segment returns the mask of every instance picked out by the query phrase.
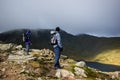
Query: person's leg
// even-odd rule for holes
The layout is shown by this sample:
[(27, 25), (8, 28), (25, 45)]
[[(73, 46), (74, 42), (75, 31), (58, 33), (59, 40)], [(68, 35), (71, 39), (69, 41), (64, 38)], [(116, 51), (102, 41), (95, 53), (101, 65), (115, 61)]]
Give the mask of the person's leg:
[(29, 44), (26, 43), (26, 51), (28, 55), (29, 53)]
[(55, 56), (55, 58), (54, 67), (59, 68), (60, 66), (59, 62), (60, 56), (60, 48), (58, 46), (54, 48)]

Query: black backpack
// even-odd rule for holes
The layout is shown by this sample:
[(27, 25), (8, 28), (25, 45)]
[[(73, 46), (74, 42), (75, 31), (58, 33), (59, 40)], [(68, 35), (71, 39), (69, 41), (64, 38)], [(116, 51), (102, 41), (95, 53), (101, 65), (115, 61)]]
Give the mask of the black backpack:
[(26, 42), (30, 41), (30, 36), (32, 36), (28, 33), (24, 33), (24, 37), (23, 35), (24, 39), (25, 43)]

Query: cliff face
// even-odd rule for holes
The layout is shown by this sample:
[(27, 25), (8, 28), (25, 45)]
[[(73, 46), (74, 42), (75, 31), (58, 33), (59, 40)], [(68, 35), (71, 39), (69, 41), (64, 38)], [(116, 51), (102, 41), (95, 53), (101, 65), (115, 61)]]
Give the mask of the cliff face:
[(112, 72), (110, 73), (106, 72), (102, 72), (98, 70), (88, 67), (84, 61), (77, 62), (74, 60), (64, 55), (61, 55), (60, 62), (63, 67), (64, 65), (64, 68), (62, 69), (54, 69), (53, 64), (54, 66), (54, 52), (48, 49), (40, 49), (42, 50), (36, 49), (31, 49), (29, 55), (25, 55), (25, 49), (20, 45), (13, 44), (11, 43), (7, 44), (3, 44), (1, 41), (0, 46), (0, 80), (118, 80), (120, 79), (119, 72)]

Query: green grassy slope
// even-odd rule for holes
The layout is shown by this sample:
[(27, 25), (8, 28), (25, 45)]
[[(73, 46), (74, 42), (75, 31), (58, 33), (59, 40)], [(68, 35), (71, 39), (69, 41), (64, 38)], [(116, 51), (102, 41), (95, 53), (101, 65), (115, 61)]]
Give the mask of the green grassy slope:
[(120, 47), (119, 49), (107, 50), (100, 53), (92, 59), (94, 60), (92, 61), (95, 61), (108, 64), (120, 65)]

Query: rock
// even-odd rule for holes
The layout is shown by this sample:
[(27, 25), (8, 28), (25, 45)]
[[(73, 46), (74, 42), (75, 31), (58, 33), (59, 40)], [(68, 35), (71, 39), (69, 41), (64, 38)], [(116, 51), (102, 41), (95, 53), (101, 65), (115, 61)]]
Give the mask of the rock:
[(37, 77), (39, 78), (36, 80), (42, 80), (41, 77)]
[(72, 62), (73, 64), (77, 62), (76, 61), (72, 59), (68, 58), (70, 59), (65, 60), (66, 62), (71, 64)]
[(31, 73), (27, 70), (24, 69), (20, 71), (20, 74), (24, 73), (22, 74), (24, 74), (28, 73), (27, 74)]
[(25, 69), (24, 69), (20, 71), (20, 73), (24, 73), (25, 71)]
[(115, 71), (117, 72), (113, 72), (111, 75), (111, 78), (114, 79), (119, 79), (120, 80), (120, 72), (119, 71)]
[(31, 55), (36, 57), (40, 57), (41, 55), (41, 53), (39, 52), (31, 52)]
[[(52, 51), (48, 49), (44, 49), (40, 50), (36, 49), (31, 49), (30, 53), (29, 54), (31, 55), (24, 55), (24, 51), (25, 52), (22, 47), (22, 45), (17, 45), (19, 46), (14, 45), (14, 50), (13, 48), (11, 49), (13, 50), (9, 52), (10, 53), (12, 52), (13, 54), (6, 55), (10, 57), (8, 57), (7, 62), (1, 63), (5, 65), (6, 66), (9, 62), (10, 66), (14, 66), (13, 68), (11, 67), (11, 70), (16, 70), (13, 72), (17, 72), (17, 67), (18, 69), (18, 73), (22, 73), (17, 75), (21, 75), (22, 76), (18, 76), (16, 79), (12, 79), (12, 80), (16, 80), (20, 78), (25, 77), (25, 79), (19, 79), (22, 80), (42, 80), (42, 78), (48, 80), (54, 80), (58, 78), (61, 80), (85, 80), (87, 76), (87, 78), (88, 78), (92, 77), (97, 80), (102, 80), (104, 76), (105, 74), (105, 76), (104, 80), (108, 80), (109, 78), (106, 78), (106, 74), (108, 73), (104, 73), (96, 70), (92, 70), (92, 68), (88, 69), (87, 68), (86, 63), (84, 61), (76, 62), (75, 60), (71, 59), (64, 55), (61, 55), (60, 63), (65, 66), (64, 69), (59, 69), (55, 70), (53, 69), (54, 55), (53, 51)], [(111, 78), (120, 80), (120, 72), (114, 72), (110, 77)], [(9, 67), (1, 67), (0, 72), (0, 73), (7, 73), (6, 71), (10, 72), (8, 71)], [(2, 48), (8, 47), (9, 50), (12, 47), (8, 45), (9, 44), (5, 44)], [(2, 61), (2, 58), (0, 58), (0, 61)], [(8, 50), (3, 53), (7, 52), (8, 54)], [(93, 74), (93, 75), (89, 75), (89, 74)], [(1, 76), (3, 74), (0, 74), (0, 75)], [(96, 76), (93, 76), (94, 74)], [(107, 76), (108, 77), (110, 76), (107, 75)], [(8, 74), (7, 77), (9, 76)], [(1, 46), (0, 48), (1, 50)], [(4, 51), (0, 51), (2, 52)], [(72, 72), (73, 70), (73, 74)]]
[(17, 50), (22, 50), (22, 45), (19, 45), (14, 48)]
[(75, 77), (66, 77), (61, 80), (82, 80), (80, 79), (75, 79)]
[(54, 55), (53, 52), (51, 50), (47, 49), (43, 49), (39, 50), (35, 49), (32, 49), (32, 55), (38, 57), (42, 56), (43, 57), (52, 57), (53, 59)]
[(87, 64), (83, 61), (79, 61), (81, 62), (77, 62), (75, 65), (79, 67), (85, 67), (86, 65)]
[(7, 69), (4, 68), (0, 71), (4, 71), (3, 72)]
[(55, 75), (59, 78), (64, 77), (74, 77), (74, 74), (71, 72), (64, 69), (58, 69)]
[(24, 55), (26, 52), (24, 50), (20, 50), (14, 53), (15, 54), (20, 55)]
[(5, 51), (10, 49), (15, 45), (11, 43), (7, 44), (0, 44), (0, 50)]
[(88, 76), (85, 74), (85, 70), (77, 67), (74, 68), (75, 72), (74, 72), (77, 76), (86, 77)]
[(46, 57), (50, 56), (48, 55), (50, 54), (46, 54), (46, 53), (41, 56)]
[(103, 79), (97, 78), (95, 79), (97, 80), (101, 80)]
[(43, 49), (41, 50), (40, 50), (42, 54), (42, 55), (46, 55), (50, 57), (54, 57), (54, 55), (53, 51), (52, 51), (48, 49)]
[(24, 65), (20, 66), (24, 69), (27, 67)]
[(4, 59), (0, 57), (0, 62), (3, 62), (4, 60)]
[(13, 61), (17, 62), (21, 64), (21, 62), (26, 62), (30, 60), (34, 60), (36, 57), (31, 56), (33, 55), (26, 55), (28, 56), (22, 55), (11, 55), (13, 54), (9, 55), (8, 60), (9, 61)]
[(115, 74), (116, 78), (120, 80), (120, 72), (116, 71), (118, 72), (115, 72)]
[(55, 75), (56, 77), (61, 78), (62, 76), (60, 71), (57, 71)]
[(37, 80), (32, 76), (28, 76), (26, 80)]
[(29, 64), (35, 68), (41, 67), (40, 66), (39, 62), (34, 61), (30, 61)]
[(111, 78), (114, 79), (115, 79), (115, 75), (112, 75)]
[(60, 58), (65, 60), (68, 59), (68, 56), (62, 55), (61, 54)]

